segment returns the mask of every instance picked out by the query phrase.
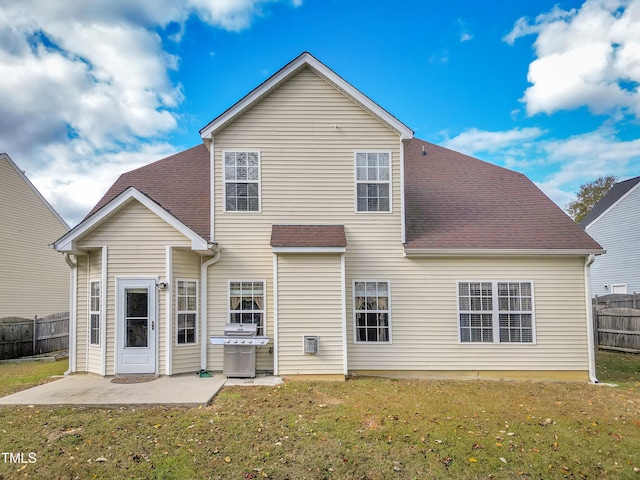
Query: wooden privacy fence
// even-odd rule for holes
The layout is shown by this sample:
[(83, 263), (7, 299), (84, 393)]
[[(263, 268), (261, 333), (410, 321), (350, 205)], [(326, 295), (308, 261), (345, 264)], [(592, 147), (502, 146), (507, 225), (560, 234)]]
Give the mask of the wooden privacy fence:
[(68, 349), (69, 341), (69, 312), (63, 312), (44, 317), (31, 319), (12, 317), (0, 319), (0, 359), (10, 359)]
[(635, 294), (614, 294), (601, 297), (595, 297), (593, 301), (595, 329), (595, 339), (599, 348), (634, 353), (640, 353), (640, 295)]

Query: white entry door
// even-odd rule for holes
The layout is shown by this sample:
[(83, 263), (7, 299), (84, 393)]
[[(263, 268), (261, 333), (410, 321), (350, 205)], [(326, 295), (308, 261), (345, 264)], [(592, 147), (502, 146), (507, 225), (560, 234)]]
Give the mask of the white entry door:
[(117, 345), (117, 373), (143, 374), (156, 373), (156, 345), (157, 341), (156, 294), (156, 278), (148, 278), (122, 279), (117, 279), (117, 308), (118, 312)]

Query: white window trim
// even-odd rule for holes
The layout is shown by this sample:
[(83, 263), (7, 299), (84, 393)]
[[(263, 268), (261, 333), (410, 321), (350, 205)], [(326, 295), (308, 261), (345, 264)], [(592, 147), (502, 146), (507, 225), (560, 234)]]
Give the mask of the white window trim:
[(263, 283), (263, 301), (264, 303), (262, 311), (262, 335), (267, 336), (267, 311), (268, 307), (267, 296), (267, 281), (264, 279), (232, 279), (227, 281), (227, 296), (226, 300), (227, 304), (227, 312), (226, 323), (230, 323), (230, 318), (232, 311), (230, 307), (231, 289), (231, 283), (235, 283), (242, 282), (246, 283), (251, 282), (255, 283), (259, 282)]
[[(261, 187), (262, 183), (262, 164), (261, 151), (252, 149), (230, 149), (226, 150), (222, 150), (222, 195), (223, 199), (222, 204), (223, 212), (237, 214), (257, 214), (261, 213), (262, 205), (262, 191)], [(242, 183), (240, 182), (226, 179), (226, 166), (225, 157), (226, 153), (239, 153), (237, 152), (257, 153), (258, 157), (258, 181), (247, 181), (246, 183), (258, 183), (258, 211), (250, 210), (227, 210), (226, 205), (226, 183)]]
[[(199, 335), (200, 309), (199, 311), (200, 303), (200, 290), (199, 281), (194, 278), (176, 278), (174, 283), (175, 285), (175, 316), (173, 337), (173, 345), (179, 348), (199, 345)], [(191, 282), (196, 284), (196, 306), (195, 310), (181, 310), (178, 308), (179, 288), (178, 289), (179, 282)], [(190, 343), (179, 343), (178, 340), (179, 321), (178, 319), (180, 314), (188, 314), (190, 313), (195, 313), (195, 341)]]
[[(456, 314), (458, 337), (458, 344), (465, 345), (494, 345), (498, 344), (503, 345), (536, 345), (537, 341), (536, 336), (535, 285), (533, 280), (518, 280), (514, 279), (506, 280), (488, 280), (458, 280), (456, 283), (456, 303), (457, 307)], [(500, 333), (499, 314), (505, 312), (499, 310), (498, 299), (498, 283), (530, 283), (532, 304), (531, 308), (532, 342), (500, 342)], [(460, 316), (461, 312), (460, 305), (460, 283), (491, 283), (492, 287), (492, 320), (493, 342), (463, 342), (461, 338)]]
[[(353, 342), (354, 344), (369, 345), (389, 345), (393, 343), (393, 338), (392, 334), (393, 330), (392, 325), (392, 300), (391, 281), (387, 279), (354, 279), (352, 282), (352, 298)], [(389, 337), (388, 341), (362, 341), (358, 340), (357, 330), (357, 323), (356, 299), (355, 285), (357, 282), (380, 283), (387, 283), (388, 293), (388, 321)]]
[[(354, 152), (353, 161), (354, 183), (354, 212), (360, 214), (388, 214), (393, 213), (393, 156), (391, 151), (387, 150), (380, 150), (372, 149), (370, 150), (358, 150)], [(366, 154), (368, 153), (387, 153), (389, 156), (389, 181), (358, 181), (357, 176), (357, 154)], [(360, 183), (365, 184), (388, 184), (389, 188), (389, 211), (362, 211), (358, 210), (358, 195), (357, 188)]]
[(628, 287), (626, 283), (615, 283), (610, 285), (610, 293), (613, 294), (618, 292), (615, 292), (616, 289), (623, 288), (625, 292), (620, 292), (620, 294), (627, 294), (628, 292)]
[[(102, 320), (103, 316), (102, 312), (103, 308), (102, 282), (101, 279), (91, 279), (89, 282), (89, 294), (88, 298), (89, 302), (88, 308), (89, 312), (88, 324), (89, 338), (89, 345), (92, 347), (100, 347), (102, 342), (101, 343), (102, 335)], [(92, 284), (97, 282), (99, 290), (97, 298), (99, 302), (99, 310), (92, 310), (91, 305), (91, 301), (93, 297), (92, 292)], [(92, 340), (92, 315), (96, 314), (98, 315), (98, 342), (93, 344)]]

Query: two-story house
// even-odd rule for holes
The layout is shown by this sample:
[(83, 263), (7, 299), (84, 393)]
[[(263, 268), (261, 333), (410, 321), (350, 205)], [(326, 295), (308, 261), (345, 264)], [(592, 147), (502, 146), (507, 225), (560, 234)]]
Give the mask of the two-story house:
[[(523, 175), (414, 138), (413, 131), (308, 53), (304, 52), (202, 129), (202, 144), (121, 176), (85, 220), (54, 244), (73, 263), (74, 333), (70, 370), (110, 375), (129, 373), (173, 374), (223, 370), (223, 349), (208, 342), (209, 335), (221, 335), (227, 323), (256, 323), (260, 334), (270, 336), (270, 344), (257, 352), (257, 370), (285, 376), (307, 376), (344, 379), (349, 374), (439, 377), (541, 378), (595, 380), (590, 315), (589, 264), (602, 249)], [(317, 352), (305, 352), (304, 336), (318, 337)]]

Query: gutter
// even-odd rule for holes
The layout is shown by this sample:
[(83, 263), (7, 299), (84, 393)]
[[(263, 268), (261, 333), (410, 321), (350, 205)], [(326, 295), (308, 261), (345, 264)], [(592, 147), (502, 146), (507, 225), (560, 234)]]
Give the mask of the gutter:
[(585, 289), (586, 311), (587, 323), (589, 376), (590, 382), (595, 384), (599, 383), (596, 377), (595, 348), (594, 333), (593, 312), (591, 294), (591, 290), (590, 267), (593, 263), (595, 259), (595, 254), (590, 254), (585, 259), (584, 273), (585, 279)]
[(404, 256), (409, 257), (441, 257), (464, 256), (500, 257), (509, 256), (538, 256), (545, 255), (568, 256), (599, 255), (607, 252), (602, 249), (598, 250), (570, 249), (503, 249), (477, 248), (409, 248), (404, 246)]
[(219, 247), (213, 246), (215, 253), (213, 257), (201, 264), (201, 280), (200, 284), (201, 290), (201, 309), (200, 307), (201, 327), (200, 339), (201, 345), (201, 353), (200, 372), (205, 372), (207, 369), (207, 352), (208, 340), (207, 342), (208, 324), (207, 320), (208, 314), (207, 296), (208, 286), (207, 277), (208, 267), (216, 263), (220, 258), (221, 249)]
[(76, 320), (77, 276), (77, 261), (72, 260), (70, 253), (65, 253), (65, 260), (70, 269), (71, 290), (70, 293), (69, 318), (69, 369), (63, 373), (66, 376), (76, 371)]

